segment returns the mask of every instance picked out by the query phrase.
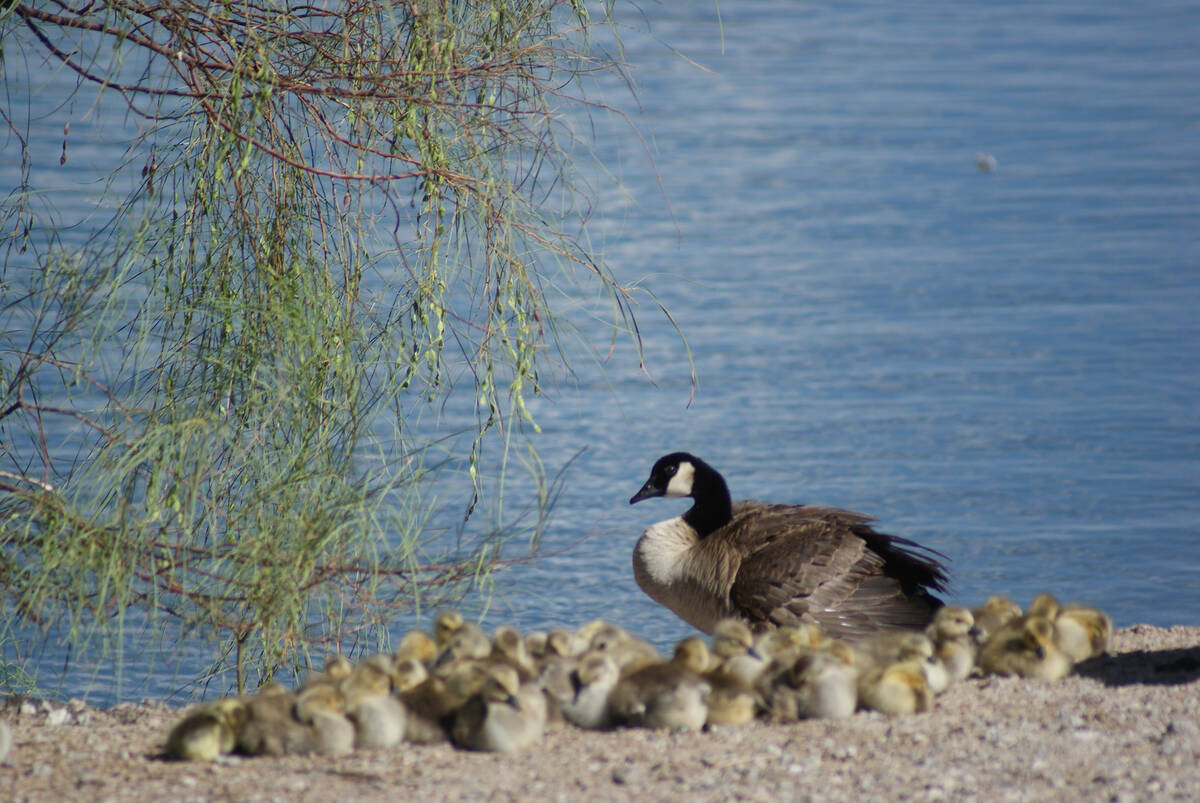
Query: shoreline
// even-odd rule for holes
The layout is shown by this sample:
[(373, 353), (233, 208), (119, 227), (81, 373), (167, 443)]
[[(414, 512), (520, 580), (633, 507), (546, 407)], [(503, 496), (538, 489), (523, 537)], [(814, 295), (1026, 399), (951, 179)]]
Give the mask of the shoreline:
[(105, 800), (240, 800), (547, 799), (858, 800), (864, 797), (924, 800), (1200, 799), (1200, 627), (1138, 625), (1116, 631), (1112, 654), (1078, 664), (1073, 674), (1058, 682), (995, 677), (969, 679), (938, 697), (929, 713), (890, 718), (874, 712), (859, 712), (847, 720), (810, 720), (778, 726), (760, 722), (693, 734), (643, 730), (585, 731), (566, 724), (551, 726), (540, 744), (513, 754), (471, 753), (446, 744), (360, 751), (347, 756), (223, 757), (211, 763), (168, 762), (158, 757), (167, 733), (184, 709), (151, 702), (98, 709), (74, 703), (9, 702), (0, 713), (13, 731), (13, 747), (0, 768), (0, 784), (16, 801)]

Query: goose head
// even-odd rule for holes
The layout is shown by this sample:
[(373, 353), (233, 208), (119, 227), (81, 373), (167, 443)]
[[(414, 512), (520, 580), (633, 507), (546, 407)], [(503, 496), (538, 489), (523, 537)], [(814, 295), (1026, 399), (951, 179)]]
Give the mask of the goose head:
[(689, 453), (677, 452), (662, 457), (656, 461), (649, 477), (638, 492), (630, 500), (630, 505), (651, 497), (689, 497), (694, 495), (697, 463), (703, 463)]
[(732, 517), (732, 502), (726, 483), (718, 472), (702, 460), (686, 452), (675, 452), (659, 458), (653, 466), (650, 476), (639, 490), (630, 500), (630, 505), (652, 497), (692, 497), (695, 505), (682, 517), (702, 537), (729, 522)]

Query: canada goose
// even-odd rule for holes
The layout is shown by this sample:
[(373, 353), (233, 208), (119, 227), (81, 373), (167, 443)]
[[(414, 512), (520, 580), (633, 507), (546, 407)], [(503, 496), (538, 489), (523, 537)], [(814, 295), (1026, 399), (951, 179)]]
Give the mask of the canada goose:
[(869, 524), (872, 518), (849, 511), (813, 506), (775, 505), (749, 500), (732, 503), (726, 482), (716, 470), (695, 456), (680, 452), (659, 458), (642, 488), (630, 499), (631, 504), (652, 497), (691, 497), (695, 504), (682, 515), (650, 526), (637, 542), (632, 560), (636, 582), (649, 596), (698, 629), (710, 634), (716, 622), (725, 617), (742, 618), (758, 631), (784, 625), (815, 622), (834, 637), (861, 636), (881, 630), (925, 627), (940, 602), (930, 592), (943, 590), (947, 578), (935, 552), (906, 539), (878, 533)]
[(1050, 680), (1058, 680), (1069, 673), (1072, 665), (1070, 659), (1056, 646), (1054, 622), (1043, 616), (1028, 616), (1011, 622), (991, 637), (980, 653), (979, 662), (980, 669), (986, 674), (1013, 675)]
[(493, 664), (488, 669), (488, 674), (481, 691), (470, 699), (457, 713), (453, 724), (452, 733), (456, 744), (474, 750), (509, 752), (523, 748), (539, 740), (543, 734), (546, 720), (545, 701), (540, 691), (521, 684), (516, 669), (504, 664)]
[(678, 642), (672, 661), (649, 665), (622, 677), (608, 698), (614, 721), (630, 725), (677, 730), (700, 730), (707, 720), (707, 697), (712, 687), (702, 676), (709, 665), (710, 657), (706, 644), (696, 636)]

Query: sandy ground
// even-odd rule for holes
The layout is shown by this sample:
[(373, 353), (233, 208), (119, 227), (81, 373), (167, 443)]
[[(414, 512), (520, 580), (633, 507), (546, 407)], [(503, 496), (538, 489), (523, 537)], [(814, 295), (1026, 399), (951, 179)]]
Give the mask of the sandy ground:
[(0, 798), (19, 801), (188, 800), (529, 800), (633, 799), (858, 800), (1200, 800), (1200, 628), (1134, 626), (1115, 635), (1114, 654), (1078, 665), (1075, 675), (1056, 683), (1004, 678), (971, 679), (939, 697), (932, 712), (898, 719), (863, 711), (844, 721), (811, 720), (789, 725), (754, 724), (712, 732), (679, 734), (638, 730), (587, 732), (565, 725), (553, 726), (540, 746), (509, 755), (471, 753), (440, 745), (357, 752), (347, 757), (225, 758), (210, 764), (167, 762), (157, 756), (179, 710), (152, 703), (99, 710), (72, 703), (11, 701), (2, 714), (13, 730), (14, 744), (0, 771)]

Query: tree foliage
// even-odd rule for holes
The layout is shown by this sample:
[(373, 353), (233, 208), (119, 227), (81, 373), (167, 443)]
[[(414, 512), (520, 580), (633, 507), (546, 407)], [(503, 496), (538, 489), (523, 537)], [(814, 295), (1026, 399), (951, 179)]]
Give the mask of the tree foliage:
[[(30, 75), (47, 68), (69, 70), (97, 105), (122, 105), (141, 131), (115, 176), (129, 176), (132, 189), (82, 248), (64, 244), (32, 170), (29, 109), (9, 92), (0, 114), (22, 155), (19, 184), (0, 205), (0, 306), (7, 321), (0, 333), (0, 578), (9, 628), (67, 620), (73, 633), (118, 631), (130, 610), (212, 639), (237, 668), (260, 667), (263, 676), (364, 628), (378, 635), (396, 613), (456, 592), (495, 567), (505, 526), (460, 544), (432, 538), (422, 479), (440, 462), (462, 463), (473, 507), (481, 482), (477, 469), (489, 432), (506, 437), (529, 417), (526, 402), (557, 352), (545, 283), (582, 279), (610, 295), (616, 328), (634, 332), (627, 293), (579, 243), (583, 198), (571, 183), (558, 109), (581, 104), (577, 81), (592, 70), (620, 71), (619, 62), (589, 48), (589, 19), (582, 5), (543, 0), (292, 3), (116, 1), (9, 5), (0, 19), (6, 82), (19, 62)], [(433, 449), (441, 404), (467, 398), (477, 424), (461, 454)], [(65, 130), (63, 158), (75, 147)]]

